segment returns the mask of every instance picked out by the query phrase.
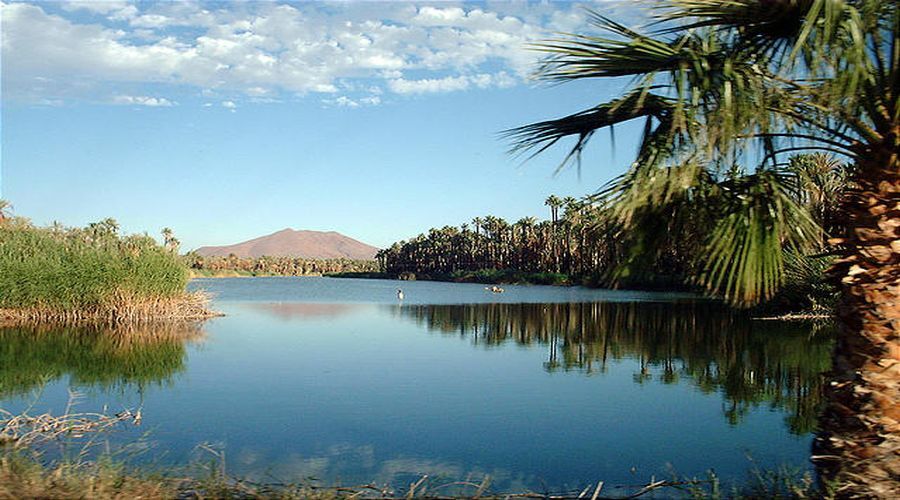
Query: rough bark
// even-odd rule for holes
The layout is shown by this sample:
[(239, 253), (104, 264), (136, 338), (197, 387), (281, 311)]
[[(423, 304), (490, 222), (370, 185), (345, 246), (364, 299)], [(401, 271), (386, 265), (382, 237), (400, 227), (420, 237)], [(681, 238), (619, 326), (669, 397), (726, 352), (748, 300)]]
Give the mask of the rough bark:
[(833, 494), (839, 498), (900, 498), (900, 163), (896, 146), (866, 155), (866, 161), (860, 164), (855, 184), (845, 196), (843, 216), (847, 234), (833, 241), (841, 248), (842, 257), (832, 271), (841, 284), (842, 298), (838, 311), (841, 328), (834, 355), (834, 364), (826, 391), (827, 404), (820, 418), (820, 433), (815, 442), (813, 457), (824, 483), (833, 488)]

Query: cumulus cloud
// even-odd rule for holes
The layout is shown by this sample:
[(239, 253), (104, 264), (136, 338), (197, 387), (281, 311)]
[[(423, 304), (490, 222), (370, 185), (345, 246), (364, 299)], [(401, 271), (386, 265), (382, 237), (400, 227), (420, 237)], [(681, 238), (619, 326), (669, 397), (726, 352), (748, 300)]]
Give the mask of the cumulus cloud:
[(501, 72), (496, 74), (485, 74), (450, 76), (442, 78), (429, 78), (414, 80), (399, 78), (388, 81), (388, 87), (394, 92), (400, 94), (415, 94), (440, 93), (464, 90), (471, 88), (509, 87), (516, 84), (517, 80), (506, 72)]
[(174, 102), (162, 97), (138, 96), (119, 95), (114, 97), (112, 101), (114, 104), (127, 105), (137, 105), (151, 107), (169, 107), (174, 105)]
[(375, 95), (371, 95), (355, 99), (343, 95), (333, 99), (324, 99), (322, 101), (325, 105), (350, 108), (357, 108), (363, 106), (376, 106), (382, 103), (380, 96)]
[(76, 11), (81, 10), (99, 14), (107, 14), (129, 7), (127, 1), (117, 0), (68, 0), (70, 1), (60, 3), (61, 9), (68, 11)]
[[(63, 3), (60, 10), (53, 10), (40, 3), (3, 3), (2, 30), (3, 83), (7, 96), (29, 100), (56, 99), (80, 93), (95, 98), (122, 85), (146, 85), (154, 95), (167, 88), (184, 87), (254, 98), (315, 93), (340, 94), (350, 101), (333, 104), (345, 106), (379, 104), (365, 88), (383, 88), (398, 94), (421, 94), (516, 85), (531, 70), (538, 55), (525, 48), (527, 44), (583, 22), (584, 14), (573, 4), (522, 6), (502, 3), (503, 11), (491, 4), (477, 8), (442, 5), (384, 4), (338, 4), (327, 7), (316, 3), (290, 5), (266, 3), (222, 4), (214, 8), (191, 2), (127, 3), (111, 1)], [(33, 86), (36, 78), (44, 78), (56, 83)], [(78, 11), (94, 13), (87, 18), (71, 15)]]

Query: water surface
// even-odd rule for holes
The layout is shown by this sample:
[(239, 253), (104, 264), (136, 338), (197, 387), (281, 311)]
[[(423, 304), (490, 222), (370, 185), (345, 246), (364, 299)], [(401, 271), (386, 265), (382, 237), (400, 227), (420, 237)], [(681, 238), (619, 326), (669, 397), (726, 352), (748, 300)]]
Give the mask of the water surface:
[[(144, 425), (116, 434), (122, 442), (147, 433), (152, 448), (143, 455), (149, 460), (175, 464), (197, 458), (202, 442), (224, 451), (231, 473), (265, 480), (294, 481), (313, 477), (324, 483), (387, 483), (402, 488), (423, 474), (451, 479), (493, 477), (496, 490), (562, 490), (602, 480), (609, 485), (643, 484), (652, 476), (700, 476), (712, 467), (724, 479), (744, 479), (749, 469), (786, 464), (806, 468), (821, 388), (819, 374), (829, 366), (830, 334), (802, 324), (749, 321), (691, 296), (536, 286), (507, 286), (504, 294), (489, 293), (483, 285), (314, 278), (242, 278), (193, 281), (190, 287), (207, 289), (216, 296), (214, 306), (228, 315), (194, 327), (123, 333), (71, 328), (62, 330), (0, 329), (0, 407), (15, 410), (29, 404), (61, 412), (73, 388), (80, 393), (80, 410), (142, 408)], [(397, 301), (396, 289), (404, 289), (405, 301)]]

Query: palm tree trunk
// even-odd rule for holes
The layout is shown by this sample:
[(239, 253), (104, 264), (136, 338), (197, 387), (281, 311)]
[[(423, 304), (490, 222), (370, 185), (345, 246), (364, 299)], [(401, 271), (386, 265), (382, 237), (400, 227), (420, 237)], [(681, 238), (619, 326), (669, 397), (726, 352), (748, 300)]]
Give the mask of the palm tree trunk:
[(848, 192), (844, 202), (845, 226), (850, 229), (845, 237), (834, 241), (844, 249), (842, 257), (831, 271), (841, 280), (842, 298), (838, 311), (841, 328), (834, 354), (831, 380), (826, 389), (826, 406), (820, 418), (820, 432), (814, 445), (813, 460), (825, 482), (837, 485), (836, 496), (840, 498), (900, 498), (900, 159), (895, 146), (882, 152), (866, 155), (866, 164), (860, 164), (855, 186)]

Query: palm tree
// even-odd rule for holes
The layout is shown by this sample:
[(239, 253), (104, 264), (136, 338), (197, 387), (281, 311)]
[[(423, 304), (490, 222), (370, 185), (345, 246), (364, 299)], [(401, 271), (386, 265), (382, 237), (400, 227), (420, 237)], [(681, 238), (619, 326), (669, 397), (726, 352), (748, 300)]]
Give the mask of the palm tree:
[(10, 217), (10, 212), (12, 205), (6, 200), (0, 199), (0, 223)]
[(168, 250), (172, 252), (177, 252), (180, 242), (177, 238), (174, 237), (174, 233), (172, 229), (168, 227), (164, 227), (161, 231), (164, 241), (164, 247)]
[(787, 172), (793, 175), (798, 199), (809, 211), (818, 224), (825, 229), (827, 234), (834, 234), (840, 231), (839, 225), (840, 213), (840, 198), (849, 182), (850, 169), (847, 164), (830, 154), (818, 152), (791, 157), (785, 168)]
[(557, 237), (558, 210), (562, 205), (564, 201), (555, 195), (550, 195), (545, 201), (546, 206), (550, 207), (552, 224), (550, 228), (551, 230), (551, 235), (552, 253), (554, 261), (554, 272), (560, 272), (559, 257), (559, 253)]
[[(789, 252), (807, 249), (821, 240), (810, 214), (792, 198), (784, 169), (784, 156), (799, 151), (826, 151), (848, 159), (855, 166), (850, 186), (843, 195), (840, 233), (830, 240), (840, 257), (832, 271), (842, 286), (841, 329), (814, 459), (823, 477), (836, 483), (839, 497), (900, 497), (900, 237), (900, 4), (890, 0), (659, 0), (652, 30), (643, 33), (592, 13), (592, 22), (609, 36), (573, 35), (541, 45), (550, 54), (538, 74), (549, 81), (628, 76), (632, 82), (619, 98), (579, 113), (510, 130), (515, 152), (541, 152), (566, 136), (578, 137), (563, 164), (580, 161), (580, 153), (596, 130), (631, 120), (644, 120), (644, 130), (638, 156), (627, 172), (604, 188), (598, 196), (626, 231), (639, 233), (648, 221), (663, 214), (672, 219), (703, 216), (711, 228), (698, 255), (695, 280), (734, 303), (748, 305), (772, 296), (784, 279), (784, 258)], [(644, 237), (640, 251), (648, 250), (654, 238)]]
[(554, 224), (558, 221), (558, 211), (559, 207), (563, 205), (563, 201), (555, 195), (551, 195), (546, 198), (544, 205), (550, 207), (551, 213), (551, 219)]

